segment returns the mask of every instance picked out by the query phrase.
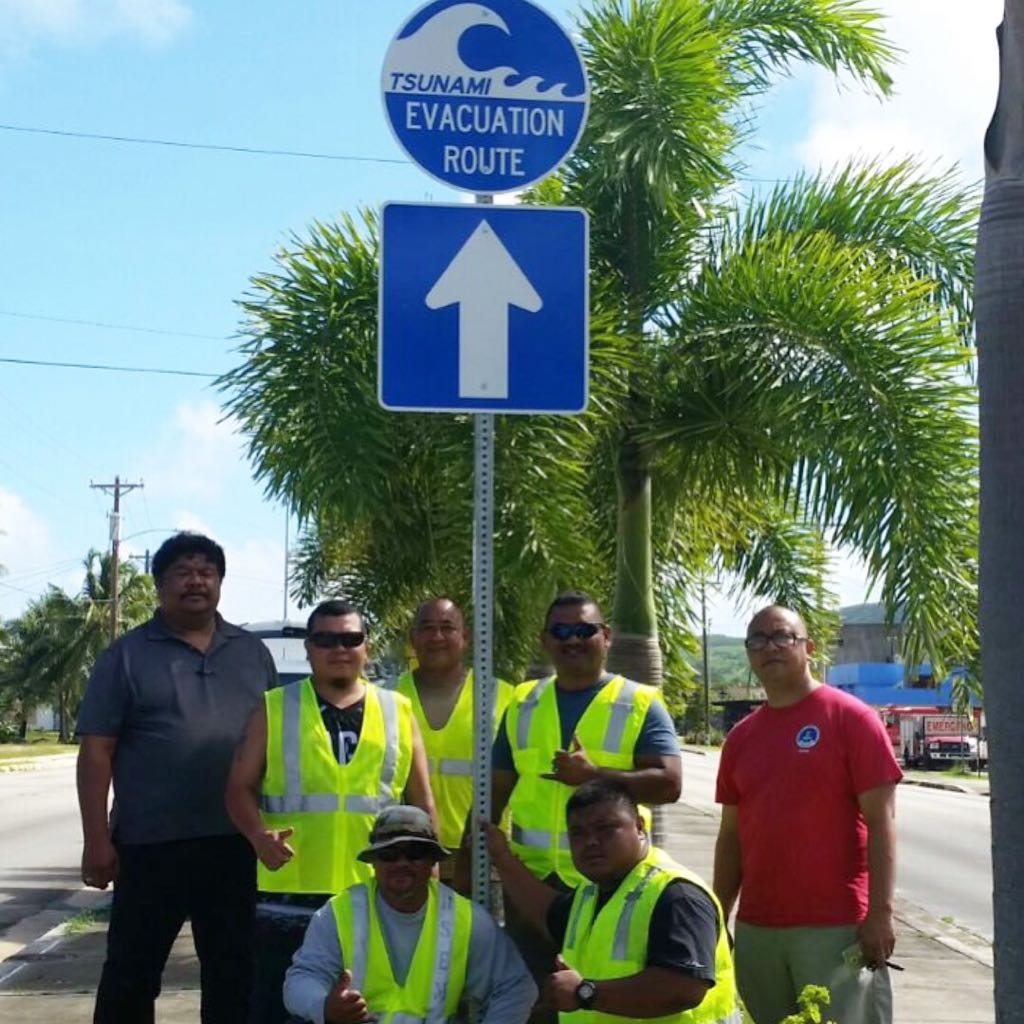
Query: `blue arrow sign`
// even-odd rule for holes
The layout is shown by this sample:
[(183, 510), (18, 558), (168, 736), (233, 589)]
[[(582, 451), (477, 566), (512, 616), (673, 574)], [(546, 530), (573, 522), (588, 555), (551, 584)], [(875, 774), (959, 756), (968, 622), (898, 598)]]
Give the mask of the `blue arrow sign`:
[(382, 87), (386, 114), (397, 140), (413, 161), (435, 178), (457, 188), (475, 192), (492, 193), (521, 189), (551, 173), (573, 150), (583, 130), (590, 100), (583, 60), (573, 42), (547, 13), (527, 0), (436, 0), (420, 8), (405, 22), (387, 51), (382, 73)]
[(588, 222), (584, 210), (564, 208), (389, 203), (383, 208), (379, 329), (379, 395), (382, 406), (396, 410), (525, 413), (578, 413), (586, 407), (588, 363)]

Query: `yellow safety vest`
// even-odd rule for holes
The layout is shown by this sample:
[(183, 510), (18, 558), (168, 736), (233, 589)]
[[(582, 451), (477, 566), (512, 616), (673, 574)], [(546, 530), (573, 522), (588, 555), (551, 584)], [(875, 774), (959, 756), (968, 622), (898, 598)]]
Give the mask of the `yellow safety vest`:
[(292, 828), (295, 832), (288, 840), (296, 855), (276, 872), (258, 865), (258, 888), (268, 892), (332, 894), (372, 875), (371, 867), (355, 858), (367, 845), (374, 818), (384, 807), (401, 802), (412, 761), (412, 712), (408, 701), (400, 695), (382, 690), (365, 680), (365, 711), (360, 735), (353, 757), (345, 766), (338, 763), (319, 709), (319, 702), (310, 678), (265, 693), (267, 720), (266, 766), (261, 795), (262, 818), (268, 829)]
[[(458, 849), (473, 800), (473, 771), (474, 707), (473, 673), (469, 670), (448, 720), (441, 729), (431, 728), (424, 711), (412, 672), (402, 673), (395, 690), (409, 699), (422, 736), (429, 766), (431, 788), (440, 825), (440, 843), (450, 849)], [(501, 680), (497, 680), (494, 721), (492, 734), (512, 697), (514, 687)]]
[[(506, 714), (506, 729), (518, 778), (509, 800), (512, 850), (535, 876), (543, 878), (555, 871), (572, 888), (584, 880), (571, 861), (565, 810), (574, 788), (540, 776), (551, 771), (554, 754), (562, 745), (554, 677), (523, 683), (516, 687)], [(650, 705), (661, 696), (657, 689), (616, 676), (601, 687), (579, 720), (575, 733), (591, 762), (598, 766), (628, 771), (634, 769), (634, 749)], [(651, 813), (641, 808), (649, 827)]]
[[(718, 938), (715, 953), (715, 982), (697, 1007), (674, 1014), (644, 1019), (651, 1024), (740, 1024), (741, 1018), (738, 1006), (733, 964), (722, 909), (710, 887), (698, 876), (673, 861), (661, 851), (653, 851), (633, 869), (595, 916), (598, 891), (596, 884), (588, 883), (577, 887), (570, 912), (562, 953), (565, 962), (586, 978), (596, 982), (635, 975), (647, 968), (649, 924), (658, 898), (673, 880), (681, 879), (702, 889), (715, 904), (718, 920)], [(559, 1014), (561, 1024), (619, 1024), (627, 1018), (594, 1010), (580, 1010)]]
[(353, 886), (330, 900), (334, 914), (343, 961), (352, 976), (352, 987), (362, 994), (377, 1024), (441, 1024), (455, 1015), (464, 989), (472, 925), (472, 904), (436, 880), (430, 879), (426, 910), (418, 941), (404, 981), (399, 985), (384, 939), (376, 909), (376, 884), (374, 880)]

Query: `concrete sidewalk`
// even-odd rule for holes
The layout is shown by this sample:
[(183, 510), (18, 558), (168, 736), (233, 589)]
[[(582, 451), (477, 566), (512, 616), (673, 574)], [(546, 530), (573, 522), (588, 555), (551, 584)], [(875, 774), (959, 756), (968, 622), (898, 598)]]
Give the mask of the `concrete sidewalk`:
[[(897, 909), (898, 931), (895, 959), (906, 970), (893, 973), (896, 996), (896, 1023), (902, 1024), (990, 1024), (994, 1023), (992, 955), (991, 945), (961, 929), (945, 924), (911, 905), (901, 904)], [(64, 1024), (91, 1019), (93, 998), (104, 954), (105, 924), (99, 922), (67, 932), (61, 926), (0, 963), (0, 1019), (44, 1024)], [(710, 879), (717, 816), (681, 803), (665, 809), (666, 848), (680, 861)], [(157, 1005), (157, 1020), (163, 1024), (192, 1024), (199, 1019), (198, 969), (187, 930), (176, 942), (164, 977), (163, 993)], [(110, 897), (82, 894), (79, 905), (85, 900), (99, 910)]]

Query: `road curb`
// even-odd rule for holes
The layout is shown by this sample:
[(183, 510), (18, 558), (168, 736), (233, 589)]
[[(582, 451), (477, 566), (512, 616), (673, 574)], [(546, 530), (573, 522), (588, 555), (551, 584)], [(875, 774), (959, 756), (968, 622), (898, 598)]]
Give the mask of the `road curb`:
[(34, 923), (51, 925), (42, 934), (26, 942), (0, 937), (0, 991), (8, 981), (34, 958), (49, 952), (63, 939), (69, 922), (80, 914), (87, 911), (94, 912), (108, 909), (112, 897), (111, 893), (83, 888), (71, 894), (68, 898), (21, 921), (6, 933), (31, 931)]
[(930, 913), (905, 900), (897, 898), (894, 916), (901, 924), (913, 929), (953, 951), (992, 970), (994, 963), (993, 945), (982, 937), (961, 926), (938, 919)]
[(986, 797), (990, 795), (989, 790), (983, 790), (951, 782), (943, 782), (913, 779), (904, 777), (900, 784), (947, 791), (957, 792)]

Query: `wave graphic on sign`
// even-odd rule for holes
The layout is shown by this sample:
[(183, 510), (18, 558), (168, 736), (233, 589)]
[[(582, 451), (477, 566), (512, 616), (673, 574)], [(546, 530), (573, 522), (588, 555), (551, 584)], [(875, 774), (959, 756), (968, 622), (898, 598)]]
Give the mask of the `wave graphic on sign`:
[[(490, 80), (485, 96), (504, 99), (539, 99), (584, 102), (584, 96), (565, 96), (566, 82), (544, 87), (542, 77), (534, 75), (526, 77), (515, 68), (504, 66), (482, 71), (469, 67), (459, 56), (459, 44), (465, 32), (476, 27), (498, 28), (511, 38), (511, 33), (505, 21), (493, 10), (480, 3), (461, 3), (443, 10), (428, 20), (410, 37), (393, 40), (386, 57), (383, 72), (383, 83), (385, 92), (395, 92), (395, 76), (414, 75), (423, 81), (438, 84), (440, 79), (454, 79)], [(439, 87), (403, 91), (448, 91)]]

